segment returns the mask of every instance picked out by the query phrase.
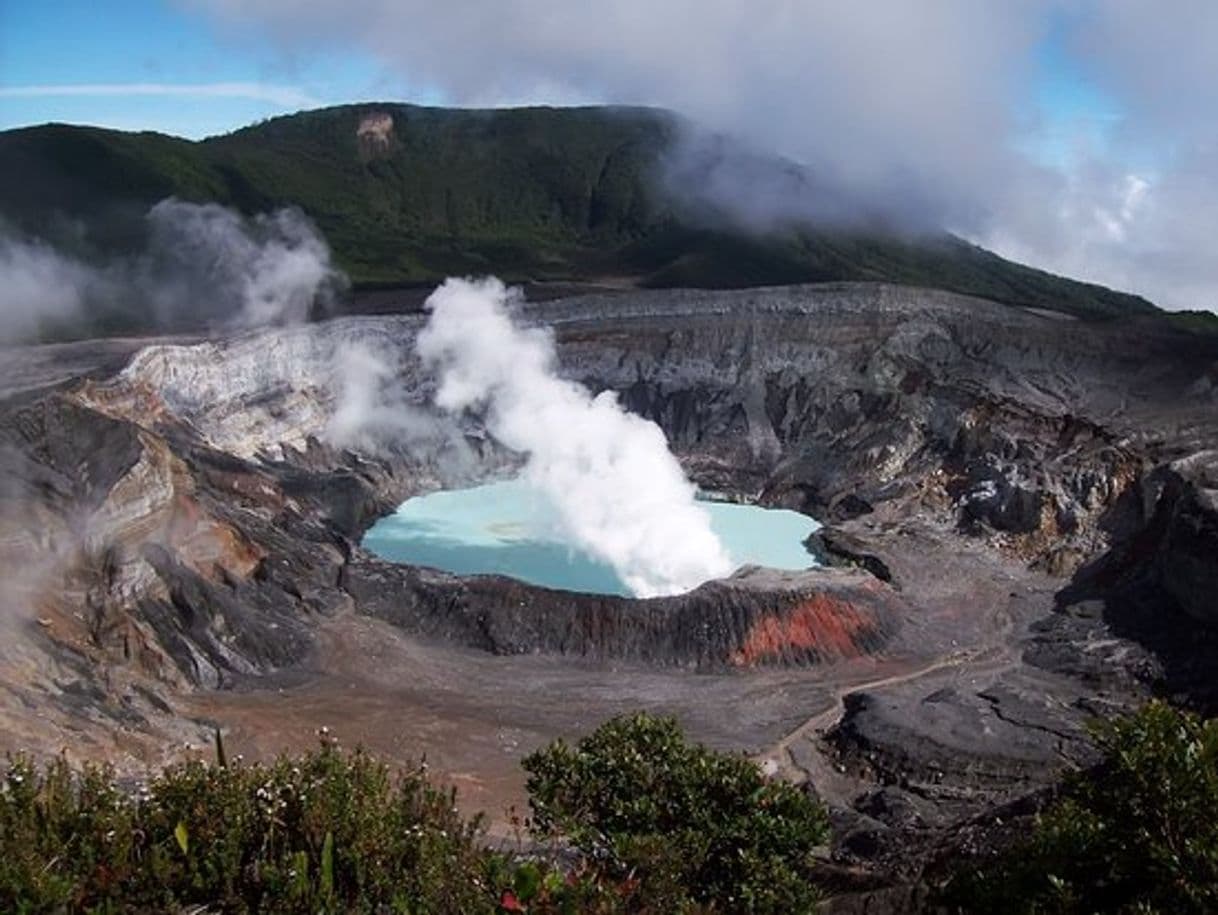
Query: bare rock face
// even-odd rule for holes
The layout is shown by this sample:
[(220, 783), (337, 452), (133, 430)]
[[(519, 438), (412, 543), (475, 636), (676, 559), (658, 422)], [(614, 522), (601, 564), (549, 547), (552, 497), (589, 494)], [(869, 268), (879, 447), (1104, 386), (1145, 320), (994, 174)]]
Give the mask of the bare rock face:
[[(100, 411), (138, 419), (144, 424), (180, 422), (188, 425), (208, 446), (240, 458), (282, 458), (285, 449), (303, 450), (311, 439), (322, 438), (340, 392), (340, 353), (359, 347), (404, 354), (419, 324), (418, 319), (367, 319), (353, 318), (327, 325), (305, 325), (189, 345), (155, 344), (140, 350), (110, 383), (89, 386), (83, 396)], [(403, 380), (408, 385), (418, 384), (417, 378)]]
[(1166, 513), (1164, 534), (1157, 557), (1157, 569), (1164, 587), (1186, 613), (1205, 625), (1218, 626), (1218, 452), (1204, 452), (1174, 464), (1172, 468), (1179, 476), (1160, 511)]
[(1181, 364), (1170, 340), (1147, 340), (1094, 325), (1066, 322), (963, 297), (878, 286), (852, 285), (712, 294), (653, 294), (647, 313), (626, 313), (609, 330), (582, 316), (583, 310), (610, 306), (611, 299), (579, 301), (580, 308), (554, 317), (566, 365), (588, 383), (621, 391), (624, 403), (661, 424), (707, 488), (754, 489), (770, 504), (788, 505), (830, 520), (854, 516), (875, 502), (912, 497), (927, 505), (936, 499), (966, 527), (974, 527), (1033, 559), (1072, 549), (1088, 556), (1106, 543), (1096, 520), (1146, 468), (1146, 455), (1124, 438), (1147, 414), (1122, 416), (1133, 389), (1149, 392), (1147, 401), (1168, 403), (1194, 382), (1201, 365)]
[(356, 138), (361, 160), (366, 162), (379, 157), (388, 156), (393, 150), (396, 139), (394, 132), (394, 123), (392, 115), (386, 112), (371, 112), (362, 117), (356, 131)]

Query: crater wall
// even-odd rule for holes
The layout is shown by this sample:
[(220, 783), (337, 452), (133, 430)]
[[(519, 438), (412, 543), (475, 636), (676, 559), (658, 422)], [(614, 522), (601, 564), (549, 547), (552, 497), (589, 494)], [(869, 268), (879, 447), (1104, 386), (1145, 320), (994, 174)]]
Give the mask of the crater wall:
[(22, 672), (11, 686), (29, 697), (77, 680), (97, 690), (89, 714), (152, 718), (146, 684), (222, 686), (306, 665), (322, 622), (353, 611), (389, 621), (416, 635), (495, 653), (541, 653), (691, 667), (819, 665), (887, 650), (909, 619), (933, 612), (881, 555), (910, 523), (926, 524), (1062, 579), (1121, 561), (1122, 572), (1102, 579), (1114, 604), (1131, 588), (1205, 626), (1211, 622), (1209, 543), (1214, 514), (1208, 458), (1218, 440), (1212, 384), (1215, 343), (1157, 325), (1085, 323), (932, 291), (861, 284), (720, 292), (661, 291), (579, 297), (523, 307), (524, 319), (553, 327), (563, 372), (596, 390), (614, 390), (629, 408), (658, 422), (693, 479), (720, 494), (803, 510), (834, 525), (874, 516), (874, 530), (826, 531), (837, 561), (862, 571), (826, 570), (795, 582), (760, 579), (716, 585), (668, 603), (592, 600), (489, 578), (465, 581), (379, 564), (357, 547), (366, 525), (414, 492), (499, 471), (511, 463), (471, 415), (420, 445), (416, 429), (379, 437), (373, 446), (333, 440), (328, 423), (364, 353), (376, 355), (373, 391), (385, 406), (427, 413), (431, 382), (412, 355), (422, 316), (350, 318), (211, 341), (151, 341), (128, 357), (114, 343), (17, 352), (0, 416), (0, 449), (9, 486), (0, 519), (3, 560), (16, 568), (34, 546), (53, 560), (30, 586), (32, 611), (19, 624), (38, 650), (75, 665), (69, 679)]

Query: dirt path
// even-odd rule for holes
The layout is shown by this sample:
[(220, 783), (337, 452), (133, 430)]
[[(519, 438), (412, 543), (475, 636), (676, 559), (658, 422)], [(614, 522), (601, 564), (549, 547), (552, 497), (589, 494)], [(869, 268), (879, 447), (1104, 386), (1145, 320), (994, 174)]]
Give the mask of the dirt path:
[[(831, 693), (830, 704), (784, 735), (777, 743), (753, 757), (766, 771), (797, 784), (811, 783), (824, 800), (845, 805), (870, 785), (840, 769), (822, 739), (843, 720), (846, 696), (864, 692), (874, 692), (951, 674), (951, 679), (993, 680), (1019, 663), (1016, 642), (1021, 613), (1041, 590), (1015, 563), (1007, 567), (988, 556), (991, 568), (982, 594), (962, 595), (955, 586), (955, 565), (966, 566), (975, 559), (974, 551), (959, 551), (938, 564), (945, 574), (938, 579), (927, 575), (920, 557), (898, 556), (906, 561), (904, 574), (927, 605), (936, 608), (937, 616), (914, 622), (912, 642), (925, 639), (924, 647), (931, 648), (936, 642), (949, 649), (946, 654), (928, 655), (909, 669), (836, 684)], [(950, 630), (969, 599), (991, 602), (988, 613), (970, 618), (971, 628), (959, 631), (960, 638), (975, 644), (959, 647), (956, 639), (944, 638), (944, 621)]]
[[(840, 722), (845, 712), (845, 698), (850, 695), (910, 683), (949, 671), (959, 671), (995, 655), (995, 648), (960, 650), (946, 657), (930, 661), (914, 669), (844, 685), (834, 691), (831, 704), (788, 733), (776, 744), (753, 758), (769, 773), (795, 784), (811, 783), (823, 800), (836, 804), (846, 804), (868, 786), (863, 781), (851, 776), (836, 764), (821, 742), (822, 738)], [(998, 669), (987, 663), (986, 670)], [(1010, 664), (1005, 657), (1002, 666)], [(803, 751), (797, 755), (797, 747)]]

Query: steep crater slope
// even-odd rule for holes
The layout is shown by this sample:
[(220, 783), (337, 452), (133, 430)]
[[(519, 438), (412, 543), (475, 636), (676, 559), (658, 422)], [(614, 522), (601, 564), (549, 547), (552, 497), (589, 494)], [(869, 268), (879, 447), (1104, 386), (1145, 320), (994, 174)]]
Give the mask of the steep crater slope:
[[(1213, 431), (1214, 390), (1205, 383), (1217, 350), (1214, 343), (1128, 324), (1094, 324), (1062, 319), (948, 294), (871, 285), (838, 285), (714, 294), (680, 291), (623, 300), (588, 298), (538, 307), (537, 313), (556, 327), (566, 367), (591, 386), (616, 389), (630, 408), (659, 422), (700, 483), (837, 520), (855, 517), (882, 503), (909, 502), (1060, 572), (1107, 547), (1111, 530), (1101, 519), (1148, 467), (1199, 451)], [(613, 321), (598, 321), (597, 314), (613, 311)]]

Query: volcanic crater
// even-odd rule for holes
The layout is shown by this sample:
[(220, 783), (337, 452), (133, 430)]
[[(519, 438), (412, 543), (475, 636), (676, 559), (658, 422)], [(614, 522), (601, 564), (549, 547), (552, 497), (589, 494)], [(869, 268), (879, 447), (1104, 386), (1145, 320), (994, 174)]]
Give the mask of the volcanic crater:
[(644, 708), (676, 714), (696, 739), (754, 754), (783, 775), (814, 786), (836, 815), (835, 859), (871, 894), (944, 855), (944, 837), (985, 829), (988, 815), (1033, 801), (1066, 765), (1090, 758), (1085, 723), (1161, 691), (1212, 708), (1218, 558), (1218, 342), (1138, 319), (1094, 323), (942, 292), (876, 284), (831, 284), (732, 291), (614, 291), (523, 305), (524, 319), (553, 329), (562, 373), (658, 424), (691, 480), (722, 497), (802, 511), (825, 522), (812, 543), (824, 565), (799, 573), (751, 568), (677, 596), (639, 599), (551, 590), (496, 576), (465, 577), (380, 560), (359, 545), (367, 527), (411, 495), (502, 475), (519, 462), (467, 415), (453, 434), (405, 441), (382, 429), (339, 443), (331, 423), (342, 393), (341, 354), (356, 346), (380, 354), (395, 405), (426, 412), (436, 384), (413, 353), (424, 314), (352, 317), (211, 339), (125, 339), (14, 349), (0, 404), (0, 553), (16, 574), (5, 586), (38, 608), (4, 635), (0, 732), (7, 747), (104, 759), (132, 768), (199, 751), (218, 727), (235, 751), (258, 756), (312, 744), (319, 725), (395, 759), (427, 758), (462, 789), (463, 804), (498, 815), (523, 799), (517, 759), (546, 740), (585, 731), (613, 713)]

